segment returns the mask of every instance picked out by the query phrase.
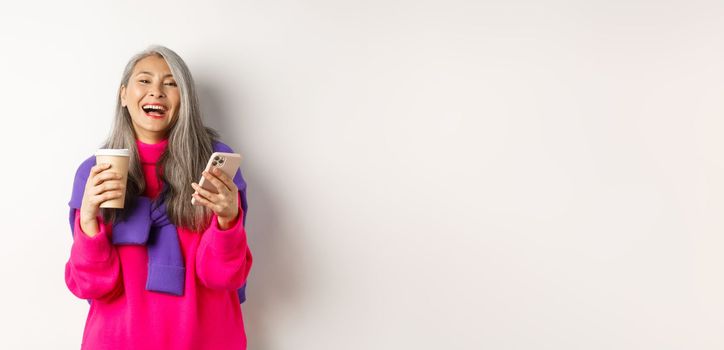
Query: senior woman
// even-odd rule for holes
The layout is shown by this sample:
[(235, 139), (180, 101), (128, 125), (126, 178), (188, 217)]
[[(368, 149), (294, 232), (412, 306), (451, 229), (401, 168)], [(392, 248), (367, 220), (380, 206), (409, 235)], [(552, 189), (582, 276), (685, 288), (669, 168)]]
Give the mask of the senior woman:
[[(240, 303), (245, 300), (244, 290), (252, 259), (244, 226), (246, 210), (246, 184), (239, 169), (233, 179), (221, 172), (203, 172), (207, 160), (214, 151), (234, 152), (218, 139), (218, 132), (203, 125), (194, 83), (187, 65), (173, 50), (155, 45), (133, 56), (126, 65), (119, 86), (114, 124), (102, 148), (127, 148), (131, 154), (126, 187), (120, 182), (121, 176), (106, 164), (96, 164), (94, 155), (89, 157), (77, 168), (71, 197), (69, 221), (74, 240), (65, 267), (65, 284), (76, 297), (90, 301), (90, 307), (83, 334), (82, 349), (187, 350), (222, 349), (245, 349), (247, 343)], [(102, 202), (120, 197), (125, 193), (125, 209), (99, 208)], [(202, 176), (215, 185), (217, 193), (209, 192), (195, 183)]]

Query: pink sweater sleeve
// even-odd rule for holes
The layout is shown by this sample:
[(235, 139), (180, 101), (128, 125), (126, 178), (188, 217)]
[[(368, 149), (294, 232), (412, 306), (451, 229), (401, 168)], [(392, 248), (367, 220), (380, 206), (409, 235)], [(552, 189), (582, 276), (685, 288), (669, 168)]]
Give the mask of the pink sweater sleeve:
[(65, 277), (66, 285), (73, 294), (82, 299), (109, 299), (115, 297), (122, 289), (122, 279), (120, 273), (120, 264), (118, 255), (108, 236), (109, 229), (102, 218), (98, 217), (99, 225), (99, 233), (92, 238), (83, 232), (80, 223), (80, 212), (76, 209), (73, 235), (74, 239), (72, 244), (70, 257), (65, 267)]
[[(212, 289), (220, 289), (235, 290), (243, 286), (249, 273), (252, 263), (252, 256), (247, 243), (247, 237), (243, 222), (244, 211), (239, 206), (239, 214), (236, 220), (229, 229), (225, 230), (220, 229), (216, 213), (212, 215), (211, 225), (204, 231), (198, 248), (196, 264), (197, 276), (203, 285)], [(241, 203), (240, 193), (238, 203)]]

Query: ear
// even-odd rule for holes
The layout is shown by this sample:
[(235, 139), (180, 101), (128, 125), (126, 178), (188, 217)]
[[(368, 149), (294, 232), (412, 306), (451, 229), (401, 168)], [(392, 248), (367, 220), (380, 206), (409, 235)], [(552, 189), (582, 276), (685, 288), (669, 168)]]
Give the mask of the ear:
[(126, 90), (126, 86), (125, 85), (121, 85), (120, 94), (121, 103), (122, 107), (126, 107), (127, 104), (125, 95)]

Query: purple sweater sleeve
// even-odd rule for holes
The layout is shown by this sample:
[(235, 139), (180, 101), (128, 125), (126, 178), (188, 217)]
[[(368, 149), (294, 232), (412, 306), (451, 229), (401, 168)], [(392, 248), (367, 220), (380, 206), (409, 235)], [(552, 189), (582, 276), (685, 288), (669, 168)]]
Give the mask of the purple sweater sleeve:
[(116, 250), (110, 241), (108, 234), (109, 228), (99, 217), (99, 232), (94, 237), (90, 237), (82, 231), (80, 223), (80, 212), (76, 208), (73, 235), (73, 243), (71, 249), (70, 257), (65, 266), (65, 277), (66, 285), (73, 294), (82, 299), (107, 299), (115, 297), (122, 289), (122, 282), (119, 258)]
[[(252, 263), (252, 256), (247, 243), (247, 237), (243, 222), (244, 213), (240, 206), (238, 217), (227, 230), (222, 230), (218, 224), (217, 216), (214, 212), (210, 225), (203, 233), (197, 252), (196, 269), (198, 278), (204, 286), (213, 289), (222, 289), (235, 290), (243, 286), (249, 273)], [(242, 203), (240, 197), (238, 203)]]

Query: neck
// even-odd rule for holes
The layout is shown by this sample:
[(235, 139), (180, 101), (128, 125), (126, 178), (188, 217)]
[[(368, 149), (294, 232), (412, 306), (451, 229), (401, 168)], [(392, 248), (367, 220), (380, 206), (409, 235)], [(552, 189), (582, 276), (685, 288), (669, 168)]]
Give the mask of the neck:
[(146, 144), (156, 144), (162, 141), (167, 140), (168, 136), (164, 133), (151, 133), (153, 134), (140, 133), (136, 132), (136, 138), (137, 140)]
[(156, 144), (162, 141), (166, 140), (166, 138), (162, 137), (152, 138), (138, 136), (137, 140), (146, 144)]
[(153, 143), (148, 143), (138, 138), (136, 141), (141, 162), (145, 164), (155, 164), (160, 158), (166, 149), (168, 144), (168, 139), (162, 139), (157, 142)]
[(136, 141), (145, 145), (156, 145), (167, 142), (169, 140), (166, 138), (150, 139), (144, 138), (140, 138), (140, 137), (135, 140), (138, 140)]

